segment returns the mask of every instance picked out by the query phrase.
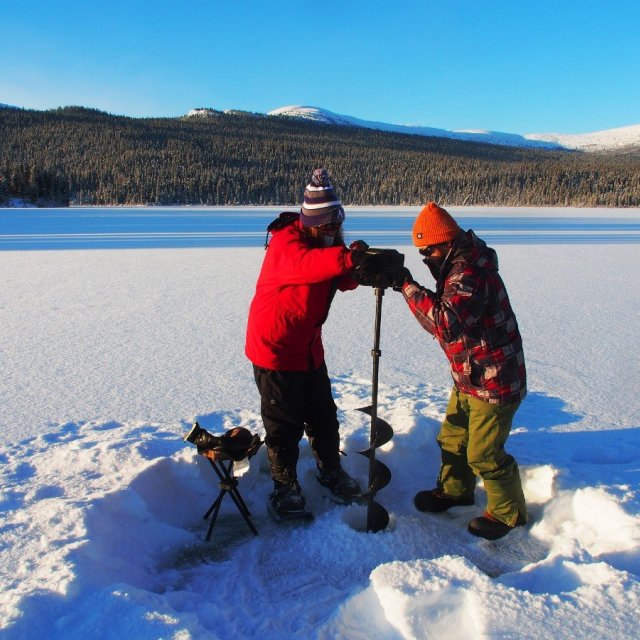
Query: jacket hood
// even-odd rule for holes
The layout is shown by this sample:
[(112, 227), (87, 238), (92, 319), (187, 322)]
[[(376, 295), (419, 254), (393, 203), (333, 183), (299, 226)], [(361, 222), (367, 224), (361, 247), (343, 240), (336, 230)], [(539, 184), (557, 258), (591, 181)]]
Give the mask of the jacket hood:
[(498, 270), (498, 258), (495, 250), (487, 246), (486, 242), (480, 238), (470, 229), (462, 235), (458, 244), (453, 247), (452, 254), (448, 261), (450, 265), (460, 262), (473, 263), (478, 264), (483, 268)]

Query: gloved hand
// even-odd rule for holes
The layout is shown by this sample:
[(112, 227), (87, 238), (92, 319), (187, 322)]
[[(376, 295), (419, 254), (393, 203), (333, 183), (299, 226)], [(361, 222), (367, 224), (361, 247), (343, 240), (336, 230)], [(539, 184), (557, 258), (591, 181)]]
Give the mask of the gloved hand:
[(386, 268), (388, 264), (388, 258), (382, 253), (375, 253), (364, 250), (357, 249), (352, 251), (352, 259), (355, 270), (364, 273), (368, 273), (372, 275), (378, 273)]
[(369, 247), (369, 246), (365, 241), (361, 240), (355, 240), (350, 244), (348, 248), (353, 252), (362, 251), (366, 251)]
[(361, 285), (368, 286), (375, 288), (387, 288), (392, 286), (392, 279), (390, 274), (386, 272), (380, 272), (378, 273), (368, 274), (362, 275), (354, 274), (354, 277)]
[(383, 288), (391, 286), (393, 279), (393, 275), (400, 267), (403, 261), (403, 255), (392, 249), (369, 249), (371, 250), (355, 251), (352, 252), (353, 269), (352, 276), (361, 285)]
[(381, 254), (369, 253), (365, 250), (354, 250), (352, 253), (353, 269), (352, 276), (360, 285), (376, 287), (385, 287), (389, 286), (388, 278), (384, 270), (386, 263), (386, 259)]
[(407, 268), (403, 266), (394, 271), (391, 275), (391, 284), (392, 288), (396, 291), (401, 291), (404, 284), (408, 281), (412, 282), (413, 280), (411, 272)]

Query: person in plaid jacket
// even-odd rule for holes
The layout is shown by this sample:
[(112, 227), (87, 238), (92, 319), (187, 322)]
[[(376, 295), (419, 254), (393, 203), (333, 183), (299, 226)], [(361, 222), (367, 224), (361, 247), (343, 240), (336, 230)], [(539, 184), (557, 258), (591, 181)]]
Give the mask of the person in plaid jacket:
[(401, 291), (410, 309), (423, 328), (436, 337), (450, 362), (454, 384), (444, 420), (437, 438), (441, 451), (441, 466), (436, 488), (417, 493), (413, 502), (420, 511), (440, 512), (454, 506), (474, 504), (475, 476), (482, 478), (487, 495), (487, 507), (483, 516), (471, 520), (468, 529), (472, 534), (489, 539), (500, 538), (527, 521), (527, 512), (517, 462), (504, 449), (515, 413), (526, 394), (526, 371), (521, 337), (505, 286), (498, 272), (497, 254), (471, 230), (463, 231), (447, 211), (430, 201), (417, 216), (413, 231), (413, 240), (436, 282), (434, 292), (414, 282), (408, 270), (404, 269), (395, 282), (395, 289)]

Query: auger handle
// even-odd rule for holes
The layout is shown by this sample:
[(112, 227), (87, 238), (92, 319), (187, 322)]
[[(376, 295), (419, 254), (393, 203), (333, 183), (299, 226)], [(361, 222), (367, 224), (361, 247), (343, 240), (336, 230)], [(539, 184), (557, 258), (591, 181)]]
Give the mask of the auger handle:
[[(374, 329), (374, 345), (372, 351), (373, 366), (372, 379), (372, 388), (370, 432), (370, 440), (371, 456), (369, 459), (369, 487), (373, 486), (376, 470), (375, 447), (377, 432), (377, 415), (378, 393), (379, 361), (381, 356), (380, 343), (381, 326), (382, 304), (382, 299), (384, 295), (384, 288), (375, 287), (374, 291), (376, 298), (376, 307)], [(377, 519), (372, 506), (372, 499), (375, 493), (369, 499), (367, 511), (367, 531), (377, 530), (376, 523)]]

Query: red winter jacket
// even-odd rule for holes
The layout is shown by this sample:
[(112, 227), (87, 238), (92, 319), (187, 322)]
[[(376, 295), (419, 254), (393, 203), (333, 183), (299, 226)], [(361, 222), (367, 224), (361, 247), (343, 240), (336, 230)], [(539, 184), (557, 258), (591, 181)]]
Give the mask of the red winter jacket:
[(321, 336), (321, 328), (327, 317), (335, 289), (346, 290), (354, 289), (358, 285), (349, 275), (353, 265), (350, 251), (345, 247), (316, 248), (302, 231), (298, 220), (294, 219), (290, 223), (275, 229), (267, 250), (256, 287), (256, 292), (250, 307), (246, 338), (245, 353), (251, 362), (263, 368), (286, 371), (304, 371), (315, 370), (324, 363), (324, 351)]
[(526, 375), (521, 336), (504, 284), (499, 274), (496, 252), (469, 230), (454, 247), (451, 255), (442, 267), (436, 286), (435, 293), (412, 282), (404, 283), (402, 291), (411, 310), (423, 327), (437, 338), (451, 364), (451, 371), (456, 387), (462, 392), (492, 403), (510, 403), (524, 398), (526, 391)]

